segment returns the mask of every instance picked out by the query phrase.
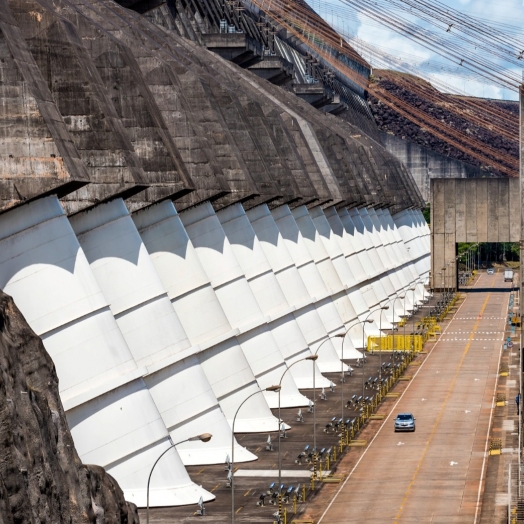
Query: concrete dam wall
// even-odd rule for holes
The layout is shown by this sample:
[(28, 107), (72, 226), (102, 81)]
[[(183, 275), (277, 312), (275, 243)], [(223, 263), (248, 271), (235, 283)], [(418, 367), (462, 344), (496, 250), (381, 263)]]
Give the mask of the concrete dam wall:
[[(321, 373), (340, 370), (341, 341), (330, 336), (349, 331), (345, 348), (357, 359), (363, 349), (362, 321), (369, 316), (364, 335), (378, 334), (378, 323), (391, 328), (392, 311), (378, 309), (396, 295), (404, 297), (406, 311), (422, 299), (429, 272), (429, 230), (419, 209), (425, 205), (408, 171), (399, 161), (348, 121), (321, 112), (303, 100), (109, 0), (0, 0), (0, 288), (12, 297), (52, 358), (58, 375), (60, 395), (78, 454), (83, 462), (102, 466), (119, 482), (127, 500), (145, 507), (147, 478), (154, 461), (172, 444), (205, 432), (213, 433), (211, 442), (187, 441), (165, 456), (156, 469), (150, 505), (159, 506), (191, 504), (215, 497), (190, 479), (184, 465), (224, 463), (231, 450), (233, 416), (241, 403), (256, 391), (235, 420), (236, 433), (277, 431), (279, 423), (270, 409), (277, 407), (276, 395), (263, 389), (278, 383), (287, 367), (320, 349), (315, 371), (317, 388), (331, 385)], [(314, 386), (312, 362), (300, 362), (284, 377), (281, 395), (282, 407), (307, 406), (310, 401), (300, 390)], [(237, 462), (256, 460), (254, 453), (234, 443)]]

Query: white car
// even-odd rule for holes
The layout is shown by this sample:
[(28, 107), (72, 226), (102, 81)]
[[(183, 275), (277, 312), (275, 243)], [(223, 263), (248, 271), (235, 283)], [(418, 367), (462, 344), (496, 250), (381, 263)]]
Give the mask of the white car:
[(490, 268), (488, 269), (487, 270), (487, 274), (491, 275), (494, 274), (495, 271), (494, 268)]
[(395, 432), (402, 431), (408, 431), (415, 432), (415, 419), (412, 413), (401, 413), (397, 415), (394, 421), (394, 428)]

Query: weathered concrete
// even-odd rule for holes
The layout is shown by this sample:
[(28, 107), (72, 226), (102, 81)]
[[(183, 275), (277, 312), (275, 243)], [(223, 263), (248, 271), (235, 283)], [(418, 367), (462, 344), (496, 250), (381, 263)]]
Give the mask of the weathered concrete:
[(82, 161), (62, 116), (42, 75), (24, 40), (19, 27), (9, 8), (6, 0), (1, 0), (0, 5), (0, 68), (3, 81), (0, 88), (2, 130), (1, 135), (2, 153), (0, 157), (1, 166), (0, 185), (0, 212), (46, 194), (55, 193), (62, 196), (89, 183), (89, 176), (85, 165)]
[(431, 178), (481, 178), (486, 173), (476, 166), (445, 156), (413, 142), (401, 138), (390, 133), (381, 133), (381, 139), (387, 150), (403, 163), (412, 175), (425, 201), (428, 202), (431, 200)]
[[(431, 267), (433, 288), (456, 286), (456, 246), (457, 242), (520, 242), (519, 220), (521, 207), (520, 202), (519, 179), (509, 178), (489, 179), (433, 179), (431, 183), (432, 191), (431, 214), (431, 248), (432, 258)], [(442, 276), (443, 268), (447, 269)]]
[[(224, 462), (228, 450), (233, 416), (246, 397), (278, 382), (291, 365), (323, 344), (318, 371), (340, 369), (341, 338), (333, 345), (328, 336), (352, 328), (344, 348), (352, 356), (361, 356), (354, 347), (363, 335), (352, 327), (374, 308), (426, 275), (427, 246), (415, 210), (424, 203), (408, 173), (378, 142), (365, 136), (354, 124), (324, 113), (292, 94), (206, 49), (198, 37), (188, 41), (173, 30), (181, 20), (159, 27), (111, 0), (1, 0), (0, 28), (5, 34), (6, 75), (17, 74), (2, 94), (4, 111), (0, 149), (7, 190), (0, 195), (8, 211), (0, 217), (0, 283), (12, 293), (55, 361), (72, 434), (81, 457), (104, 466), (119, 480), (129, 500), (145, 505), (145, 486), (150, 467), (168, 444), (208, 430), (214, 434), (213, 443), (187, 442), (164, 458), (156, 469), (152, 505), (181, 505), (214, 498), (190, 480), (180, 458), (187, 464)], [(236, 432), (273, 431), (279, 424), (268, 408), (278, 401), (268, 393), (255, 396), (237, 420)], [(312, 366), (302, 362), (283, 378), (282, 405), (307, 406), (310, 402), (297, 388), (312, 385)], [(19, 136), (29, 163), (22, 169), (11, 169), (9, 155)], [(31, 175), (31, 194), (16, 195), (17, 182)], [(255, 455), (237, 446), (237, 460), (252, 460)], [(252, 38), (258, 31), (251, 18), (244, 33)], [(345, 239), (343, 249), (331, 232), (334, 226)], [(329, 387), (330, 381), (317, 373), (317, 386)], [(409, 307), (416, 298), (411, 297), (398, 307)], [(50, 192), (48, 199), (25, 203)], [(58, 153), (63, 172), (56, 172)], [(41, 155), (33, 161), (30, 148)], [(389, 222), (390, 236), (382, 229)]]

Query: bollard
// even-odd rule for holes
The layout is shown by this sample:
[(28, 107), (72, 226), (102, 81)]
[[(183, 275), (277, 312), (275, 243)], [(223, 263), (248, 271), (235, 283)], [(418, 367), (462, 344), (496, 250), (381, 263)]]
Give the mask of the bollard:
[(313, 478), (317, 479), (317, 454), (315, 451), (314, 457), (314, 461)]
[(287, 524), (287, 508), (284, 508), (284, 524)]
[[(293, 511), (295, 515), (297, 512), (297, 497), (298, 499), (297, 495), (295, 495), (293, 501)], [(305, 490), (305, 487), (304, 488)]]
[(319, 463), (319, 469), (318, 474), (319, 474), (318, 478), (321, 479), (322, 477), (322, 460), (320, 460)]
[(338, 447), (334, 446), (333, 451), (333, 460), (335, 463), (337, 459), (336, 454), (337, 456), (337, 448)]
[(302, 502), (305, 502), (306, 500), (306, 487), (304, 484), (302, 487)]
[(283, 494), (279, 493), (278, 500), (278, 510), (279, 522), (281, 522), (283, 513), (282, 510), (282, 495)]
[(330, 468), (330, 455), (328, 454), (326, 458), (326, 470), (329, 470)]

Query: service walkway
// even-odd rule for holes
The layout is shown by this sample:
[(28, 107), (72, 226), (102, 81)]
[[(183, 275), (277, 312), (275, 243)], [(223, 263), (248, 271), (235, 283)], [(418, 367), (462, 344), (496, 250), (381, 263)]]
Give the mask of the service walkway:
[[(347, 476), (345, 482), (331, 494), (329, 503), (322, 494), (317, 501), (325, 507), (309, 508), (317, 523), (327, 524), (352, 522), (359, 523), (439, 523), (443, 524), (480, 522), (488, 457), (486, 453), (493, 414), (493, 407), (507, 316), (509, 285), (503, 283), (502, 274), (488, 275), (482, 274), (475, 284), (475, 289), (468, 293), (451, 321), (446, 325), (439, 341), (433, 345), (419, 367), (413, 367), (413, 377), (396, 403), (387, 405), (388, 416)], [(403, 411), (413, 412), (416, 417), (416, 433), (395, 433), (392, 428), (395, 414)]]

